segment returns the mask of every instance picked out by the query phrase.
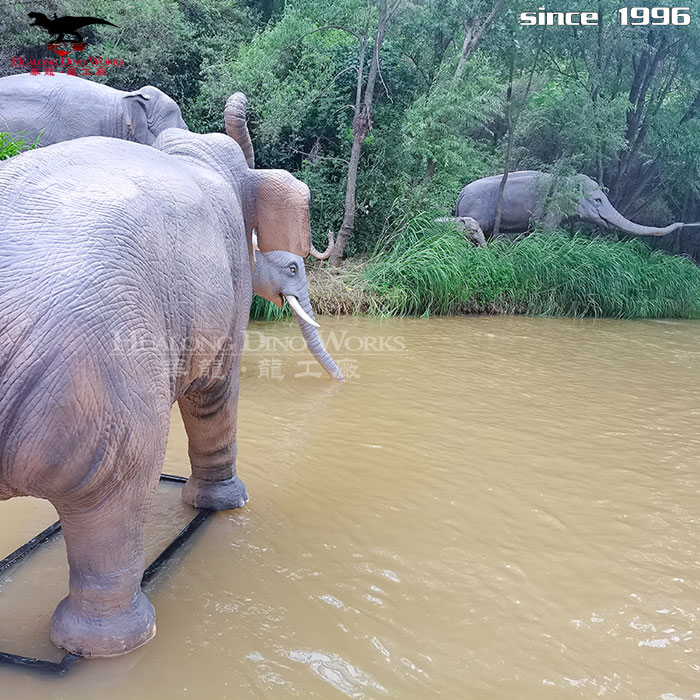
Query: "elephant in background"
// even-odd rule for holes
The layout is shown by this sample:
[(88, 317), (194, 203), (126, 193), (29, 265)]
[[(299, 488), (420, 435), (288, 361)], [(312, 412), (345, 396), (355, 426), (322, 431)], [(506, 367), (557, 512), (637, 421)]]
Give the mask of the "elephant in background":
[(0, 78), (0, 132), (7, 132), (13, 137), (34, 141), (39, 137), (38, 146), (44, 146), (86, 136), (106, 136), (151, 145), (159, 134), (167, 128), (187, 129), (177, 102), (157, 88), (148, 85), (131, 92), (125, 92), (79, 77), (59, 73), (54, 75), (40, 75), (22, 74)]
[(462, 232), (465, 238), (476, 247), (486, 247), (486, 241), (484, 233), (476, 220), (470, 217), (441, 217), (434, 220), (439, 223), (451, 222), (457, 225), (458, 230)]
[[(529, 230), (533, 220), (541, 216), (553, 184), (553, 175), (538, 171), (517, 171), (509, 174), (503, 193), (500, 233), (523, 233)], [(576, 200), (574, 216), (599, 227), (617, 229), (628, 234), (652, 236), (664, 236), (690, 224), (675, 223), (663, 228), (643, 226), (627, 219), (616, 210), (596, 182), (587, 176), (581, 174), (565, 178), (564, 186), (573, 191)], [(458, 198), (454, 217), (474, 220), (487, 237), (491, 235), (494, 229), (498, 196), (502, 175), (496, 175), (472, 182), (463, 188)], [(554, 213), (553, 225), (557, 225), (569, 217), (565, 212)]]
[(156, 487), (165, 451), (171, 405), (178, 401), (188, 437), (192, 474), (182, 493), (186, 502), (198, 508), (221, 509), (242, 507), (248, 495), (236, 472), (236, 431), (240, 360), (252, 295), (253, 229), (262, 251), (290, 250), (303, 255), (310, 247), (308, 187), (283, 170), (249, 170), (239, 145), (225, 134), (200, 135), (178, 129), (163, 131), (152, 147), (116, 139), (88, 137), (25, 152), (0, 164), (0, 257), (3, 261), (0, 293), (0, 500), (25, 495), (49, 499), (61, 517), (70, 568), (69, 595), (58, 605), (51, 623), (51, 639), (57, 646), (85, 656), (108, 656), (125, 653), (147, 642), (155, 633), (154, 609), (139, 587), (144, 568), (143, 524), (145, 505)]

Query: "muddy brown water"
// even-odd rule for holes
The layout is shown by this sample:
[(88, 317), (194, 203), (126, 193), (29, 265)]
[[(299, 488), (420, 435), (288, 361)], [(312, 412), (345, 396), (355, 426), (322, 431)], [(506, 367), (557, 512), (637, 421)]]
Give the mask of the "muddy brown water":
[[(343, 387), (307, 374), (317, 372), (298, 344), (299, 331), (291, 324), (252, 324), (241, 390), (239, 469), (252, 497), (246, 509), (216, 514), (147, 588), (159, 616), (156, 640), (124, 658), (82, 662), (60, 680), (0, 667), (0, 697), (9, 699), (274, 698), (635, 698), (669, 700), (700, 698), (700, 324), (689, 322), (631, 322), (479, 317), (419, 320), (324, 319), (322, 331), (349, 378)], [(61, 539), (0, 579), (0, 649), (59, 658), (47, 639), (49, 615), (66, 590), (65, 556)], [(0, 552), (5, 554), (51, 522), (55, 512), (44, 502), (18, 498), (0, 504)], [(149, 552), (155, 553), (192, 514), (179, 500), (178, 486), (159, 490), (149, 524)], [(178, 414), (174, 413), (165, 471), (187, 475), (186, 441)]]

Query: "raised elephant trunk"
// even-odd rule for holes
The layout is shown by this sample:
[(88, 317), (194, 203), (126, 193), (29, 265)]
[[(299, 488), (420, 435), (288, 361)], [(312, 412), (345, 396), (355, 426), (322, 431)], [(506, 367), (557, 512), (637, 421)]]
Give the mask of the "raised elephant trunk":
[(335, 244), (332, 233), (330, 230), (328, 234), (328, 239), (329, 243), (326, 249), (323, 253), (319, 252), (313, 245), (313, 243), (310, 244), (310, 254), (315, 258), (320, 260), (324, 260), (329, 258), (331, 254)]
[(672, 233), (686, 225), (680, 222), (671, 224), (663, 228), (651, 227), (641, 225), (631, 221), (626, 218), (611, 205), (605, 208), (604, 212), (599, 213), (604, 222), (610, 226), (621, 230), (626, 233), (635, 235), (658, 236), (663, 236)]
[(224, 115), (225, 125), (227, 134), (237, 142), (242, 150), (249, 168), (253, 169), (255, 165), (254, 152), (252, 143), (247, 126), (246, 116), (247, 100), (246, 96), (240, 92), (236, 92), (228, 98), (225, 106)]
[[(326, 349), (317, 329), (318, 324), (316, 323), (314, 313), (309, 300), (308, 294), (300, 299), (293, 298), (300, 306), (304, 313), (316, 326), (304, 320), (304, 316), (298, 312), (292, 302), (290, 305), (294, 311), (308, 348), (322, 367), (327, 371), (331, 378), (341, 381), (345, 380), (342, 373)], [(287, 301), (290, 302), (290, 297), (287, 297)]]

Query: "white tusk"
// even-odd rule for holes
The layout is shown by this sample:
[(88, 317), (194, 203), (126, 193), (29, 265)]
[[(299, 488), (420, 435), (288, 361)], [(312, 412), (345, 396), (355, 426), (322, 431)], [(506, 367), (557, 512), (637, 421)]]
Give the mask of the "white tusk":
[(252, 232), (252, 244), (253, 248), (256, 252), (260, 250), (258, 246), (257, 237), (257, 233), (255, 229)]
[(314, 320), (304, 311), (296, 297), (291, 295), (284, 295), (287, 301), (296, 314), (302, 318), (305, 322), (317, 328), (321, 326)]

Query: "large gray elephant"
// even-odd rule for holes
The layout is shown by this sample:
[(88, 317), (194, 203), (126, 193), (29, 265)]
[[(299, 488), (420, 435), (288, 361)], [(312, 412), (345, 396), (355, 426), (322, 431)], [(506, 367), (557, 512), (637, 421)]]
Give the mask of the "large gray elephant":
[(29, 495), (48, 499), (60, 514), (70, 566), (69, 595), (58, 605), (51, 623), (51, 638), (57, 646), (90, 657), (125, 653), (147, 642), (155, 633), (154, 610), (139, 586), (144, 567), (143, 526), (145, 504), (155, 489), (164, 455), (171, 407), (177, 400), (187, 433), (192, 474), (182, 493), (187, 503), (200, 508), (221, 509), (242, 507), (248, 496), (236, 473), (236, 430), (240, 359), (251, 299), (254, 228), (261, 251), (287, 249), (303, 256), (309, 249), (308, 187), (283, 170), (249, 170), (240, 147), (224, 134), (199, 135), (172, 128), (161, 134), (153, 147), (102, 137), (87, 137), (27, 152), (0, 164), (0, 386), (0, 499)]
[(108, 136), (150, 145), (162, 131), (168, 128), (187, 129), (177, 103), (158, 88), (147, 86), (131, 92), (124, 92), (80, 77), (63, 74), (47, 75), (20, 74), (0, 78), (0, 132), (8, 133), (15, 138), (22, 138), (33, 142), (38, 138), (38, 145), (44, 146), (86, 136)]
[[(532, 170), (509, 173), (503, 193), (502, 215), (500, 233), (522, 233), (529, 230), (534, 220), (544, 214), (542, 204), (551, 194), (553, 175)], [(563, 185), (573, 192), (575, 210), (572, 214), (587, 222), (603, 228), (614, 228), (629, 234), (655, 236), (663, 236), (679, 229), (687, 224), (675, 223), (663, 228), (643, 226), (627, 219), (617, 211), (595, 181), (584, 175), (579, 174), (565, 179)], [(502, 175), (496, 175), (472, 182), (463, 188), (458, 198), (455, 213), (457, 219), (476, 221), (481, 230), (487, 237), (492, 234), (495, 222), (498, 196)], [(553, 224), (561, 223), (567, 217), (565, 213), (555, 213)]]
[[(162, 131), (171, 127), (187, 129), (177, 105), (173, 100), (156, 88), (148, 86), (128, 94), (81, 78), (60, 74), (51, 76), (18, 75), (0, 79), (0, 132), (6, 131), (15, 136), (22, 134), (32, 140), (41, 133), (39, 144), (43, 146), (91, 135), (109, 136), (151, 145)], [(297, 278), (295, 288), (306, 301), (307, 309), (295, 308), (295, 314), (310, 350), (331, 377), (342, 380), (342, 374), (326, 350), (314, 326), (318, 326), (313, 319), (305, 278)], [(253, 149), (246, 123), (246, 99), (244, 93), (236, 93), (227, 100), (225, 119), (227, 133), (242, 146), (249, 166), (254, 167)], [(288, 285), (284, 269), (269, 264), (266, 268), (268, 287), (270, 280)], [(327, 259), (332, 249), (332, 238), (327, 249), (322, 254), (309, 242), (308, 253), (319, 259)], [(279, 304), (280, 292), (267, 297), (274, 303)], [(294, 304), (295, 292), (286, 293), (290, 306)], [(258, 294), (255, 273), (253, 279), (253, 292)], [(258, 258), (263, 259), (268, 253), (262, 253)]]

